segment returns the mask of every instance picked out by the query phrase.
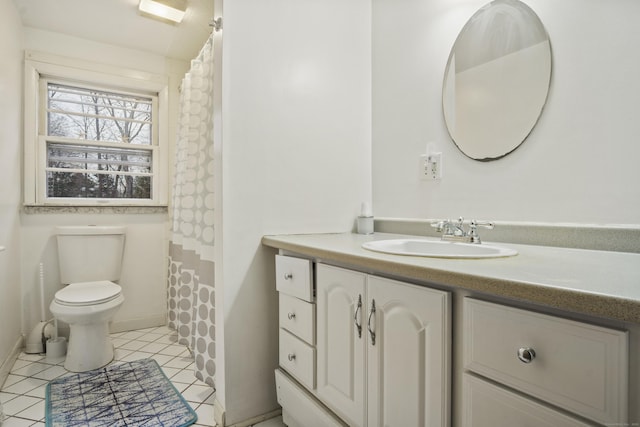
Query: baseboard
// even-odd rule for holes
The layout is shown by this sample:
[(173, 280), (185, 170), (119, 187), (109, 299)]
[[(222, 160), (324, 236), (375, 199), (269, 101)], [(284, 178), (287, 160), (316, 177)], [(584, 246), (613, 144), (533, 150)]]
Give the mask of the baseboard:
[(149, 316), (145, 317), (111, 322), (110, 327), (110, 332), (113, 333), (123, 332), (133, 330), (149, 328), (154, 327), (165, 326), (167, 322), (166, 314), (159, 315)]
[(1, 389), (13, 366), (15, 362), (23, 347), (23, 338), (24, 337), (20, 336), (6, 359), (2, 363), (0, 366), (0, 389)]
[[(281, 409), (275, 410), (271, 412), (232, 424), (229, 425), (223, 424), (225, 420), (225, 415), (224, 411), (218, 401), (214, 399), (214, 410), (216, 425), (222, 427), (248, 427), (252, 426), (256, 424), (281, 415), (282, 411)], [(220, 418), (217, 415), (222, 414)]]

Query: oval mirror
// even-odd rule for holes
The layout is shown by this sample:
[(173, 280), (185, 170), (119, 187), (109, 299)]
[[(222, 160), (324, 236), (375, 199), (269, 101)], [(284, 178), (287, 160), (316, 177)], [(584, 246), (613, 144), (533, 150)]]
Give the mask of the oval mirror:
[(456, 146), (466, 155), (475, 160), (486, 161), (501, 158), (516, 149), (528, 136), (537, 122), (547, 98), (551, 75), (551, 49), (549, 37), (542, 23), (533, 10), (519, 0), (495, 0), (478, 10), (469, 20), (460, 32), (451, 51), (445, 71), (442, 102), (446, 127)]

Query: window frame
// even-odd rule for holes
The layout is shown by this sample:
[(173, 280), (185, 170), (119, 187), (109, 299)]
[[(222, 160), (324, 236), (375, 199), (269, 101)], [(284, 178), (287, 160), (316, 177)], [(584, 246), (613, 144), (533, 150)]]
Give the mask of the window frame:
[[(40, 53), (27, 51), (25, 55), (24, 138), (24, 205), (29, 206), (167, 206), (168, 198), (168, 153), (169, 149), (168, 134), (168, 77), (156, 74)], [(148, 148), (152, 155), (152, 170), (151, 199), (91, 198), (64, 198), (47, 196), (46, 168), (47, 164), (47, 141), (78, 143), (82, 141), (47, 135), (46, 124), (46, 106), (47, 98), (46, 81), (57, 82), (87, 88), (93, 88), (109, 91), (131, 93), (156, 98), (152, 128), (152, 146), (142, 145), (136, 147)], [(100, 141), (90, 141), (92, 145), (101, 146)]]

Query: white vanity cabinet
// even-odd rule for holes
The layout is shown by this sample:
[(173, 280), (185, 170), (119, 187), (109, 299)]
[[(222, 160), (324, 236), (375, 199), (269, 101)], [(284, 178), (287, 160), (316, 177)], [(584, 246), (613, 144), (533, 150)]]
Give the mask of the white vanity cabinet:
[[(361, 249), (364, 242), (393, 239), (398, 235), (361, 236), (348, 233), (264, 237), (263, 244), (300, 257), (299, 266), (277, 272), (281, 301), (280, 323), (285, 345), (305, 343), (299, 351), (281, 347), (280, 369), (276, 379), (285, 422), (289, 426), (320, 427), (335, 425), (364, 426), (530, 427), (635, 426), (640, 424), (640, 299), (637, 289), (640, 255), (632, 254), (520, 245), (518, 257), (462, 261), (385, 254)], [(407, 283), (439, 283), (440, 291)], [(289, 422), (294, 411), (298, 422)]]
[[(521, 425), (576, 426), (587, 425), (568, 415), (573, 414), (604, 425), (628, 425), (628, 336), (626, 332), (465, 297), (464, 306), (464, 383), (464, 427), (492, 427), (498, 425)], [(507, 387), (496, 386), (484, 381), (481, 376)]]
[(323, 264), (316, 264), (317, 319), (317, 396), (351, 426), (448, 426), (450, 421), (450, 366), (451, 318), (449, 293), (409, 284)]

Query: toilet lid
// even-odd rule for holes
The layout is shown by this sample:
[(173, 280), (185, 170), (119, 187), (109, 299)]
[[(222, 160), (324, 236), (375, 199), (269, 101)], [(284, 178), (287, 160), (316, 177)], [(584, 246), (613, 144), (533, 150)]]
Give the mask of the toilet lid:
[(82, 282), (70, 284), (55, 294), (55, 300), (62, 304), (73, 305), (91, 305), (106, 302), (114, 299), (121, 294), (121, 287), (113, 282), (107, 281), (96, 281), (92, 282)]

